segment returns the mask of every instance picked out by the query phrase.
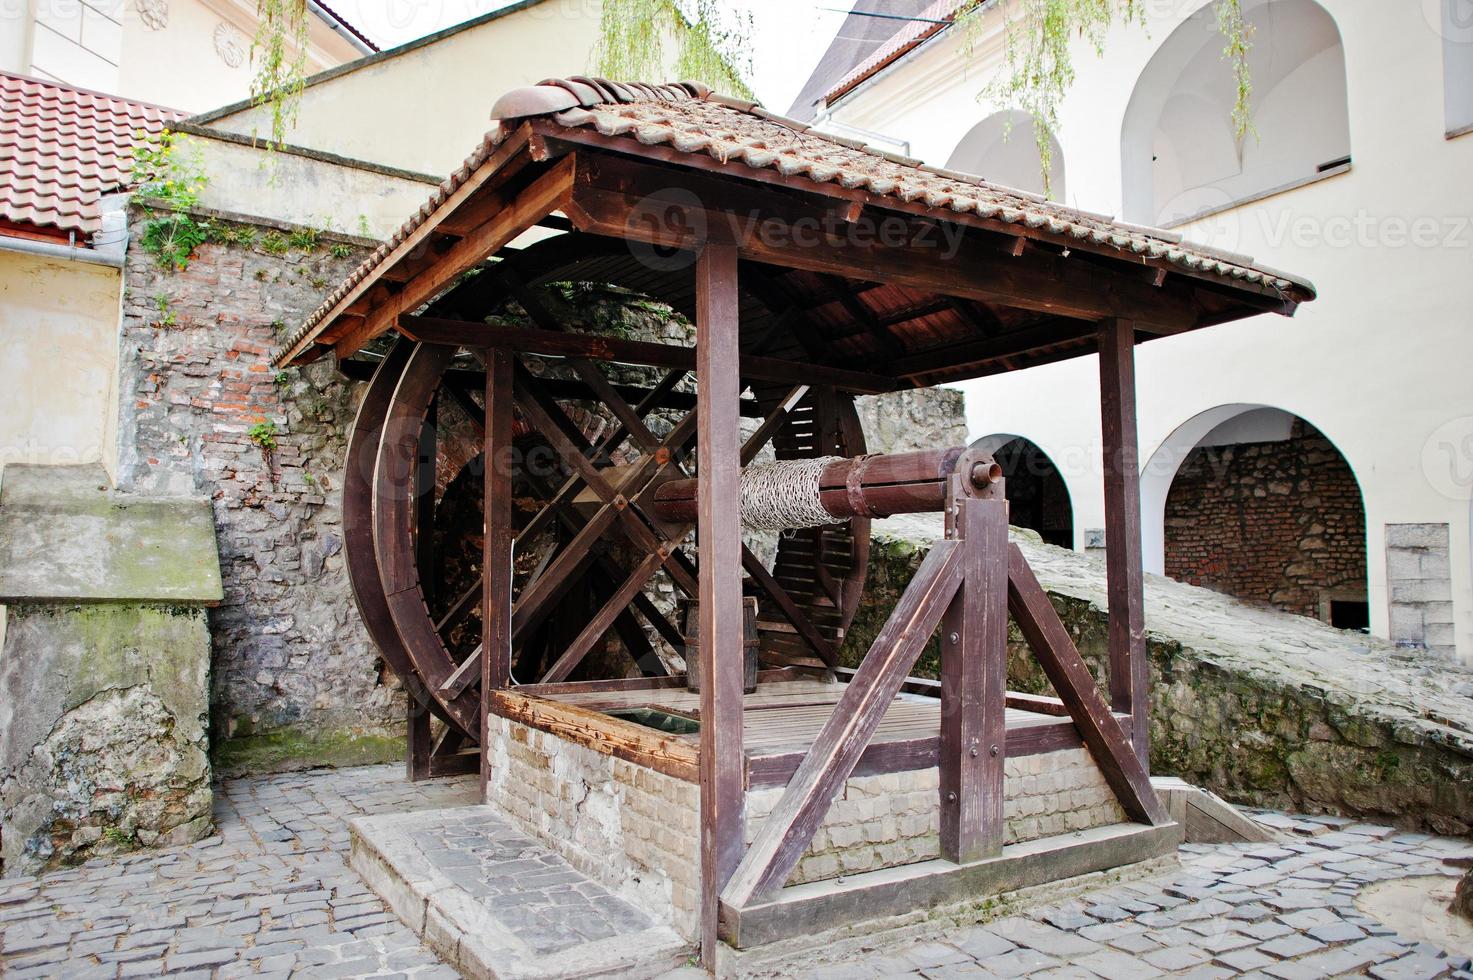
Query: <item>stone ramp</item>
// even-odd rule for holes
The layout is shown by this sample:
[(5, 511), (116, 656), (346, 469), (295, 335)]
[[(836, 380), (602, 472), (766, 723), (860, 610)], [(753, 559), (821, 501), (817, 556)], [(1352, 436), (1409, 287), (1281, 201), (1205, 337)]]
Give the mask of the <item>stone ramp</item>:
[[(1420, 650), (1403, 650), (1384, 640), (1243, 602), (1209, 590), (1147, 574), (1145, 586), (1145, 615), (1151, 659), (1152, 772), (1180, 777), (1234, 803), (1305, 813), (1335, 813), (1444, 834), (1473, 834), (1473, 666), (1443, 662)], [(1042, 544), (1034, 532), (1010, 531), (1086, 659), (1102, 675), (1108, 656), (1106, 577), (1102, 558)], [(874, 522), (867, 595), (846, 641), (844, 656), (863, 650), (942, 527), (939, 515), (903, 515)], [(1010, 641), (1010, 683), (1026, 690), (1044, 690), (1046, 681), (1016, 634)]]
[(549, 849), (511, 825), (488, 805), (360, 817), (350, 822), (352, 866), (365, 881), (426, 944), (467, 977), (530, 980), (538, 978), (655, 977), (685, 963), (693, 951), (674, 930), (582, 874)]

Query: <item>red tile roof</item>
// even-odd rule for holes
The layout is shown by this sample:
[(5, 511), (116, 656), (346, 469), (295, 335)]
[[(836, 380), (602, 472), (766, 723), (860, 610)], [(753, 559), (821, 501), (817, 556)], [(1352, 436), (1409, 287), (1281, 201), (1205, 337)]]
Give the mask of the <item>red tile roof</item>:
[(157, 132), (169, 122), (185, 117), (185, 113), (47, 81), (0, 72), (0, 221), (61, 237), (75, 232), (80, 245), (100, 228), (99, 198), (127, 184), (138, 131)]
[(919, 202), (942, 218), (964, 214), (1046, 234), (1060, 243), (1110, 256), (1144, 258), (1229, 284), (1239, 281), (1303, 301), (1316, 297), (1310, 281), (1263, 265), (1250, 257), (1183, 240), (1179, 233), (1130, 224), (1047, 201), (1039, 195), (994, 184), (976, 176), (938, 168), (851, 140), (813, 130), (809, 125), (768, 112), (755, 103), (716, 94), (700, 83), (687, 82), (658, 85), (578, 77), (549, 80), (505, 94), (493, 105), (492, 118), (498, 122), (467, 159), (409, 219), (334, 290), (273, 357), (273, 364), (285, 364), (332, 323), (338, 305), (394, 264), (393, 253), (421, 227), (447, 218), (445, 206), (522, 120), (544, 117), (567, 129), (588, 129), (627, 141), (630, 152), (656, 146), (713, 158), (740, 178), (744, 166), (868, 193), (879, 207), (889, 198), (907, 204)]

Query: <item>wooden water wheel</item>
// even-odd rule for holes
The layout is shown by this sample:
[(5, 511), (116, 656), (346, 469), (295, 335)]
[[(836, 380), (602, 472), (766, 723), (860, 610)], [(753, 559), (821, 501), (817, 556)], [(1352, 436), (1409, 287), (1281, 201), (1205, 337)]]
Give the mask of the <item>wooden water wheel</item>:
[[(670, 672), (685, 644), (673, 617), (671, 595), (695, 597), (697, 577), (691, 525), (660, 521), (647, 507), (659, 485), (691, 475), (694, 466), (693, 371), (646, 368), (644, 383), (584, 359), (514, 358), (517, 401), (510, 476), (516, 536), (512, 578), (512, 676), (521, 683)], [(452, 740), (473, 740), (480, 724), (479, 619), (482, 583), (478, 557), (486, 370), (481, 354), (400, 338), (374, 366), (347, 449), (344, 489), (345, 552), (355, 597), (369, 634), (415, 701), (437, 717)], [(750, 551), (744, 555), (745, 589), (758, 597), (761, 659), (768, 664), (832, 667), (862, 592), (869, 547), (869, 517), (781, 534), (770, 565)], [(542, 329), (565, 329), (548, 310), (545, 284), (575, 281), (617, 285), (684, 311), (693, 304), (686, 270), (661, 271), (591, 241), (581, 251), (553, 238), (498, 264), (444, 296), (433, 311), (483, 316), (511, 299)], [(777, 460), (864, 455), (864, 439), (851, 396), (830, 386), (751, 381), (742, 414), (761, 421), (743, 448), (744, 464), (769, 444)], [(793, 344), (789, 332), (769, 329), (784, 316), (754, 299), (746, 308), (752, 335)], [(615, 482), (627, 505), (603, 508), (589, 481)], [(775, 284), (761, 292), (777, 306)]]

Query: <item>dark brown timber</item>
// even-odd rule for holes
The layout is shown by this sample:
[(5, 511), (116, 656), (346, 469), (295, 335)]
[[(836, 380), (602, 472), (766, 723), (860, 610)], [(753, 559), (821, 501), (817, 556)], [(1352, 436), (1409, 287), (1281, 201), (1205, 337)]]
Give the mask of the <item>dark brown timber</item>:
[(1008, 601), (1010, 612), (1059, 697), (1068, 708), (1081, 737), (1129, 817), (1142, 823), (1161, 824), (1170, 820), (1150, 783), (1149, 775), (1132, 749), (1126, 733), (1099, 693), (1092, 675), (1017, 545), (1009, 545)]
[(811, 841), (836, 792), (850, 776), (861, 755), (957, 589), (963, 569), (955, 540), (942, 540), (933, 546), (887, 621), (780, 800), (763, 823), (721, 897), (723, 904), (737, 909), (772, 896), (783, 885)]
[(488, 729), (489, 693), (509, 686), (511, 678), (512, 551), (515, 532), (512, 521), (512, 440), (513, 414), (512, 355), (506, 351), (490, 351), (486, 357), (483, 507), (485, 528), (483, 548), (481, 707), (481, 794), (484, 802), (491, 768), (486, 748), (491, 742)]
[(1003, 843), (1004, 762), (1009, 749), (1006, 742), (1007, 620), (1007, 505), (1000, 493), (996, 499), (959, 499), (955, 523), (965, 563), (963, 582), (943, 620), (941, 649), (940, 818), (940, 846), (942, 858), (965, 864), (1000, 853)]
[(743, 651), (744, 621), (740, 577), (742, 543), (739, 524), (740, 440), (737, 400), (741, 390), (738, 353), (739, 319), (737, 252), (731, 245), (711, 244), (701, 251), (696, 267), (697, 310), (698, 458), (702, 498), (698, 516), (701, 697), (700, 759), (701, 833), (701, 957), (708, 970), (715, 970), (720, 894), (741, 859), (745, 833), (743, 729)]
[(1144, 623), (1140, 501), (1134, 367), (1134, 322), (1122, 319), (1108, 319), (1099, 325), (1102, 436), (1103, 452), (1111, 697), (1113, 710), (1133, 715), (1134, 748), (1142, 766), (1149, 770), (1148, 744), (1149, 668)]
[[(396, 321), (401, 332), (421, 341), (474, 348), (500, 346), (524, 353), (687, 369), (695, 367), (696, 353), (691, 348), (598, 335), (577, 334), (439, 318), (402, 315)], [(854, 393), (871, 394), (892, 391), (905, 385), (883, 376), (768, 357), (734, 355), (734, 362), (739, 362), (741, 377), (753, 380), (766, 380), (789, 384), (826, 383)]]

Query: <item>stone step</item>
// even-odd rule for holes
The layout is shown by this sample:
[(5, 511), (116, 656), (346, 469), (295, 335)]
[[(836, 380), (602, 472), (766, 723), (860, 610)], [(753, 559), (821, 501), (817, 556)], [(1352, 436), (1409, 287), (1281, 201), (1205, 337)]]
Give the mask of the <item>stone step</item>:
[(535, 980), (539, 978), (656, 977), (686, 963), (694, 951), (672, 928), (575, 870), (562, 858), (510, 824), (490, 806), (473, 806), (363, 817), (350, 821), (352, 866), (364, 880), (426, 944), (469, 979)]
[(1213, 793), (1176, 777), (1152, 777), (1152, 785), (1174, 820), (1183, 826), (1186, 841), (1190, 843), (1218, 843), (1271, 842), (1286, 839), (1279, 828), (1246, 814)]

